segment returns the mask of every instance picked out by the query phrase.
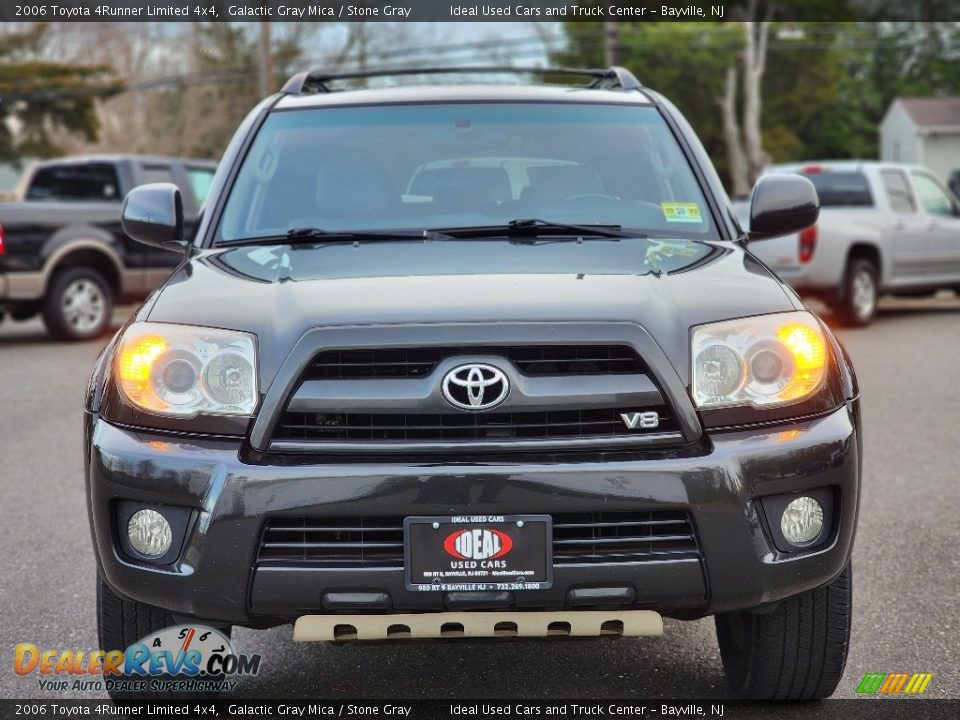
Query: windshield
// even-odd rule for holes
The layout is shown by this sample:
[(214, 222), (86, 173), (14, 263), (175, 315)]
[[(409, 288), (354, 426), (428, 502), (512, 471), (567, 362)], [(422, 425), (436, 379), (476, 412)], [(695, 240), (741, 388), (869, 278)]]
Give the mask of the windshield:
[(616, 225), (654, 236), (718, 240), (704, 198), (680, 148), (657, 110), (648, 106), (584, 104), (461, 103), (300, 109), (275, 112), (266, 120), (244, 161), (225, 208), (217, 239), (228, 240), (285, 235), (291, 228), (318, 228), (326, 231), (415, 230), (500, 225), (519, 218), (541, 218), (555, 223)]

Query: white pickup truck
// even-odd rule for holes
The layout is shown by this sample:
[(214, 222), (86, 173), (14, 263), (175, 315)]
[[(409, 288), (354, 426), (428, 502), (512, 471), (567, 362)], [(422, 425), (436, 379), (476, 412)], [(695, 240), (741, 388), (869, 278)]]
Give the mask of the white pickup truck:
[[(879, 294), (914, 295), (931, 294), (943, 289), (960, 290), (960, 201), (926, 168), (905, 164), (862, 161), (829, 161), (769, 166), (763, 173), (801, 173), (815, 184), (822, 205), (818, 224), (800, 233), (750, 244), (750, 251), (802, 294), (817, 297), (831, 305), (846, 324), (866, 325), (873, 319)], [(735, 204), (743, 224), (749, 214), (749, 205)]]

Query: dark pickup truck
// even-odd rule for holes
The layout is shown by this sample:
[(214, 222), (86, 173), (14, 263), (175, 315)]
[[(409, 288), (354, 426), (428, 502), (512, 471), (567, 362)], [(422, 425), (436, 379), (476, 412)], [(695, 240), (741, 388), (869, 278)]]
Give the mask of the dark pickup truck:
[(180, 189), (186, 221), (192, 228), (217, 165), (209, 161), (167, 157), (126, 155), (122, 156), (85, 156), (42, 162), (31, 168), (21, 185), (18, 202), (0, 203), (0, 321), (8, 314), (15, 320), (25, 320), (41, 312), (48, 331), (59, 340), (85, 340), (100, 335), (110, 323), (114, 301), (142, 300), (168, 276), (180, 259), (176, 254), (132, 241), (121, 229), (120, 214), (124, 194), (138, 185), (157, 182), (171, 182)]

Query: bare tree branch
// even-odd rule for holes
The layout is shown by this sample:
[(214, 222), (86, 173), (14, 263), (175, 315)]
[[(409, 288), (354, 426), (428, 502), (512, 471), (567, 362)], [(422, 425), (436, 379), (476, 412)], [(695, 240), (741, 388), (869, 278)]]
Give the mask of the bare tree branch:
[[(743, 53), (744, 79), (743, 138), (746, 157), (748, 178), (752, 184), (770, 159), (763, 146), (762, 127), (762, 80), (765, 68), (770, 26), (770, 21), (764, 21), (758, 24), (751, 19), (743, 23), (745, 35), (745, 47)], [(751, 2), (751, 11), (755, 11), (755, 2)]]
[(741, 138), (741, 131), (737, 117), (736, 101), (737, 97), (737, 68), (732, 64), (726, 70), (724, 95), (718, 101), (721, 111), (724, 138), (728, 157), (728, 168), (731, 180), (731, 191), (734, 196), (742, 196), (747, 194), (751, 188), (747, 170), (747, 161)]

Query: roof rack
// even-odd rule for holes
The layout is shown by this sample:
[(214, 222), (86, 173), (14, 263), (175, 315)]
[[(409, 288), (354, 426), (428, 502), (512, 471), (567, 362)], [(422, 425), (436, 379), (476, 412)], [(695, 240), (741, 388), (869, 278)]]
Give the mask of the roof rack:
[(304, 95), (333, 92), (329, 86), (330, 81), (382, 77), (422, 75), (483, 74), (523, 74), (554, 75), (589, 78), (591, 82), (586, 86), (592, 89), (610, 89), (633, 90), (641, 89), (642, 85), (630, 71), (622, 67), (616, 66), (604, 69), (586, 69), (498, 66), (435, 67), (391, 69), (344, 72), (328, 72), (321, 70), (303, 71), (291, 77), (281, 90), (283, 94)]

